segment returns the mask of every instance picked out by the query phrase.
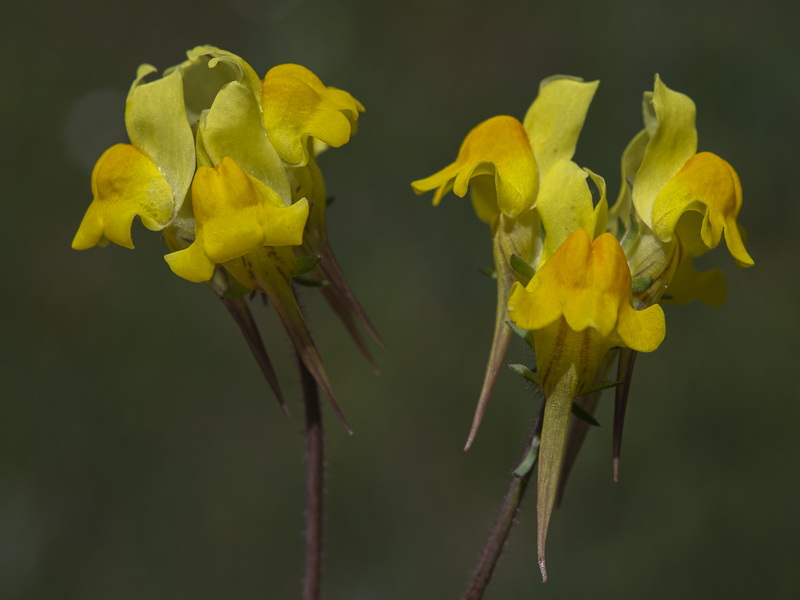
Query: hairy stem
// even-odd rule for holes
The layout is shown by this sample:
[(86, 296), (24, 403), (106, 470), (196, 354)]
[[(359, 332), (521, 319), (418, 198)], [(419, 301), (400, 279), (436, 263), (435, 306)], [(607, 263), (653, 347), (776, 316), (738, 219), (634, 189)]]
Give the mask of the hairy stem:
[(521, 462), (512, 475), (508, 490), (500, 508), (499, 512), (462, 600), (480, 600), (483, 596), (490, 581), (495, 567), (501, 555), (511, 528), (529, 482), (533, 468), (537, 460), (542, 426), (542, 413), (540, 413), (535, 423), (525, 449)]

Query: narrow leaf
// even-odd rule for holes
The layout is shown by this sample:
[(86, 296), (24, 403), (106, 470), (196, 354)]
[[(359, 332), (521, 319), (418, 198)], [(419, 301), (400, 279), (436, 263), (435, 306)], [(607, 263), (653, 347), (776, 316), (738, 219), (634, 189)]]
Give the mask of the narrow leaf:
[(294, 282), (301, 286), (308, 287), (325, 287), (331, 284), (326, 280), (320, 280), (302, 276), (293, 277)]
[(535, 273), (534, 269), (523, 259), (518, 254), (512, 254), (510, 258), (510, 263), (511, 267), (516, 273), (522, 277), (523, 281), (521, 282), (526, 286), (533, 277)]
[(308, 255), (304, 256), (299, 256), (296, 260), (293, 273), (294, 278), (304, 275), (313, 269), (318, 264), (321, 259), (321, 256), (315, 256)]
[(524, 377), (528, 381), (533, 384), (539, 387), (539, 381), (534, 372), (525, 365), (514, 363), (516, 364), (508, 364), (508, 367), (514, 372)]
[(579, 419), (593, 426), (600, 427), (600, 423), (588, 412), (581, 407), (577, 402), (573, 402), (572, 407), (572, 414)]

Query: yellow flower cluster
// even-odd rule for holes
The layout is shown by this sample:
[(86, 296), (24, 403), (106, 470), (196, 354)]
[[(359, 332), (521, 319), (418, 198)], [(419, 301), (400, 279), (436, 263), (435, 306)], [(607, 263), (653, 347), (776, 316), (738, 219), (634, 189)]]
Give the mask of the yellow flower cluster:
[(477, 126), (465, 138), (455, 162), (427, 178), (411, 183), (417, 194), (433, 190), (435, 206), (449, 190), (462, 197), (469, 191), (477, 216), (491, 226), (498, 290), (498, 302), (495, 332), (487, 370), (467, 446), (471, 444), (485, 410), (510, 338), (509, 320), (529, 334), (536, 357), (535, 380), (546, 396), (539, 461), (539, 556), (544, 575), (544, 540), (559, 480), (573, 401), (596, 388), (615, 352), (655, 351), (665, 337), (665, 318), (660, 302), (684, 303), (697, 298), (716, 305), (724, 299), (724, 280), (719, 272), (697, 273), (691, 260), (717, 246), (723, 238), (739, 266), (752, 266), (737, 219), (743, 201), (738, 175), (726, 161), (708, 152), (697, 152), (694, 103), (686, 96), (670, 89), (656, 76), (654, 91), (644, 94), (644, 129), (634, 137), (622, 156), (622, 188), (615, 206), (608, 208), (605, 180), (571, 160), (598, 82), (585, 82), (574, 77), (556, 76), (542, 81), (538, 95), (522, 122), (508, 116), (494, 117)]
[(85, 249), (110, 242), (132, 249), (131, 226), (137, 215), (146, 228), (161, 232), (170, 251), (164, 258), (174, 273), (192, 282), (207, 282), (223, 299), (244, 291), (258, 291), (268, 297), (280, 316), (304, 364), (332, 398), (325, 371), (300, 311), (292, 284), (296, 276), (307, 273), (315, 281), (326, 284), (324, 294), (361, 347), (365, 347), (357, 322), (377, 338), (335, 261), (325, 231), (326, 190), (315, 156), (329, 146), (338, 147), (348, 142), (364, 107), (348, 92), (324, 85), (316, 75), (298, 64), (276, 65), (262, 79), (241, 57), (208, 45), (189, 50), (186, 61), (165, 70), (160, 78), (149, 77), (157, 70), (148, 64), (140, 67), (127, 97), (125, 120), (130, 143), (113, 145), (98, 159), (92, 174), (93, 199), (74, 238), (73, 249)]

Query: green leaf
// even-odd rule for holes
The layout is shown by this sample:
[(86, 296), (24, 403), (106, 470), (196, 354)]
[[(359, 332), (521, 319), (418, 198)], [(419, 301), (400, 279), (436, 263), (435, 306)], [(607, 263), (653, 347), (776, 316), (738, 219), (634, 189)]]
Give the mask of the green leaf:
[(321, 259), (321, 256), (310, 256), (302, 256), (297, 258), (294, 268), (293, 276), (296, 278), (307, 273), (317, 266)]
[(522, 258), (516, 254), (511, 254), (510, 261), (511, 268), (525, 280), (524, 283), (526, 286), (533, 277), (535, 273), (534, 269)]
[(523, 477), (530, 472), (537, 460), (540, 440), (538, 436), (533, 439), (530, 447), (526, 455), (523, 460), (514, 471), (513, 474), (518, 477)]
[(300, 285), (308, 287), (321, 287), (326, 286), (331, 284), (326, 280), (319, 280), (306, 277), (302, 276), (297, 276), (293, 278), (294, 282)]
[(509, 364), (508, 366), (511, 370), (520, 375), (524, 377), (524, 378), (538, 387), (539, 385), (539, 381), (534, 372), (524, 365), (520, 364)]
[(573, 401), (571, 410), (573, 415), (578, 418), (584, 421), (593, 426), (599, 427), (600, 423), (589, 413), (582, 408), (577, 402)]

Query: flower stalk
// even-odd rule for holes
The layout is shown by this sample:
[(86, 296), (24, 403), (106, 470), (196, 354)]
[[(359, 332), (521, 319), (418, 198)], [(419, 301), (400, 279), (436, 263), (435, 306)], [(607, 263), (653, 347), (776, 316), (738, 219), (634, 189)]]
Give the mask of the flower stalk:
[(524, 496), (539, 454), (540, 443), (543, 419), (541, 411), (534, 424), (524, 450), (521, 461), (513, 472), (509, 486), (476, 567), (464, 594), (461, 600), (480, 600), (484, 595), (503, 550), (507, 539)]
[(323, 537), (324, 463), (324, 436), (321, 409), (316, 379), (309, 371), (302, 357), (298, 353), (297, 360), (301, 382), (305, 413), (306, 441), (306, 463), (305, 556), (303, 586), (303, 600), (319, 600), (321, 592)]

